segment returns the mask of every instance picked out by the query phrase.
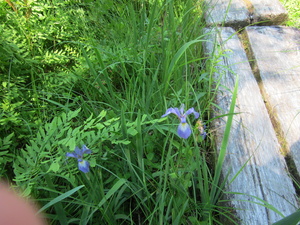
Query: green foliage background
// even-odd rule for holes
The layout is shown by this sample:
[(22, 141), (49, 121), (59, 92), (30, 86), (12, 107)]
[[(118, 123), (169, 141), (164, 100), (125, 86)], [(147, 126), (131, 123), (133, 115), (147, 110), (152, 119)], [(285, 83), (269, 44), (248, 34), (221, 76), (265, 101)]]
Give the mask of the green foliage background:
[[(187, 141), (179, 140), (175, 130), (179, 122), (171, 117), (172, 124), (160, 118), (168, 107), (178, 107), (183, 103), (201, 113), (201, 120), (209, 118), (210, 99), (213, 94), (211, 87), (212, 79), (203, 62), (201, 44), (203, 38), (200, 31), (203, 25), (199, 1), (122, 0), (114, 1), (69, 0), (13, 1), (0, 2), (0, 74), (1, 95), (0, 118), (0, 144), (1, 167), (0, 176), (22, 190), (24, 196), (31, 196), (40, 204), (50, 224), (99, 224), (99, 218), (105, 224), (152, 224), (211, 223), (214, 219), (213, 214), (217, 211), (214, 200), (208, 198), (212, 179), (208, 166), (213, 160), (207, 163), (205, 149), (209, 147), (197, 132)], [(65, 158), (66, 153), (85, 143), (94, 152), (86, 157), (91, 166), (91, 172), (85, 175), (77, 169), (77, 160)], [(192, 116), (189, 121), (194, 125)]]
[(296, 27), (296, 28), (300, 28), (300, 2), (297, 0), (280, 0), (283, 5), (288, 12), (289, 19), (288, 20), (286, 23), (287, 26)]
[[(200, 32), (205, 25), (202, 16), (202, 1), (192, 0), (23, 0), (17, 1), (7, 0), (0, 3), (0, 177), (21, 190), (24, 196), (29, 196), (35, 199), (41, 207), (40, 211), (50, 224), (107, 224), (221, 224), (220, 217), (226, 218), (234, 224), (238, 224), (234, 217), (232, 208), (223, 206), (222, 196), (224, 183), (221, 179), (221, 169), (227, 147), (237, 92), (237, 83), (235, 88), (225, 133), (219, 155), (215, 154), (208, 131), (208, 141), (203, 139), (196, 124), (209, 124), (211, 120), (211, 112), (219, 81), (212, 79), (220, 55), (209, 58), (203, 56), (202, 45), (206, 36)], [(194, 134), (186, 141), (177, 136), (177, 117), (161, 118), (168, 107), (179, 107), (183, 102), (187, 108), (193, 107), (201, 115), (197, 123), (192, 115), (188, 118)], [(93, 151), (84, 158), (90, 162), (91, 171), (85, 174), (78, 170), (76, 159), (66, 157), (66, 153), (84, 144)]]

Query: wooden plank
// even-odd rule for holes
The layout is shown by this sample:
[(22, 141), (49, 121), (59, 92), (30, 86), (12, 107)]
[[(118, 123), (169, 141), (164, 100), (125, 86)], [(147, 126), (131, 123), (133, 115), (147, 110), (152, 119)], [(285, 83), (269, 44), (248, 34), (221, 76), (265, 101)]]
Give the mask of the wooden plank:
[(277, 0), (250, 0), (252, 6), (254, 10), (253, 15), (253, 22), (264, 21), (268, 21), (263, 25), (273, 25), (280, 24), (287, 20), (288, 16), (287, 12), (281, 3)]
[(248, 21), (249, 15), (246, 5), (243, 1), (239, 0), (205, 0), (206, 9), (205, 10), (205, 16), (206, 22), (208, 26), (218, 25), (222, 25), (224, 21), (224, 26), (241, 27), (245, 26), (249, 23)]
[[(226, 185), (227, 192), (235, 192), (247, 194), (228, 194), (227, 198), (230, 199), (231, 206), (237, 209), (236, 214), (240, 220), (239, 224), (269, 224), (280, 220), (281, 216), (268, 208), (249, 202), (252, 201), (262, 203), (252, 196), (256, 196), (272, 205), (284, 215), (288, 215), (296, 211), (298, 207), (296, 199), (296, 194), (291, 180), (287, 173), (287, 167), (284, 158), (280, 153), (280, 147), (271, 123), (266, 107), (260, 94), (260, 90), (250, 67), (249, 63), (243, 48), (235, 32), (232, 28), (220, 28), (217, 36), (213, 35), (209, 35), (208, 41), (204, 45), (205, 51), (210, 54), (212, 53), (220, 59), (219, 63), (215, 67), (218, 71), (215, 75), (215, 79), (219, 79), (224, 88), (220, 88), (216, 100), (216, 102), (220, 109), (216, 109), (216, 115), (222, 115), (228, 113), (232, 95), (230, 90), (233, 90), (234, 84), (237, 76), (239, 76), (239, 87), (236, 107), (235, 112), (240, 114), (235, 115), (230, 136), (227, 152), (222, 170), (223, 176), (230, 172)], [(215, 119), (214, 124), (216, 132), (215, 136), (217, 149), (220, 149), (221, 142), (224, 135), (224, 129), (226, 122), (226, 116), (222, 119)], [(227, 49), (230, 50), (225, 57), (223, 51)], [(233, 182), (229, 182), (238, 173), (240, 174), (235, 178)], [(214, 49), (214, 43), (221, 47)], [(212, 32), (208, 29), (205, 29), (205, 33)], [(212, 33), (217, 33), (215, 28)]]
[(283, 138), (287, 144), (287, 149), (295, 163), (299, 175), (300, 173), (300, 89), (300, 30), (280, 26), (278, 27), (250, 27), (246, 29), (253, 53), (255, 58), (266, 100), (271, 106), (272, 112), (279, 123), (278, 128), (282, 130), (283, 134)]
[(204, 0), (206, 7), (205, 12), (205, 16), (206, 22), (208, 26), (219, 25), (234, 27), (243, 27), (255, 22), (265, 21), (264, 23), (260, 23), (260, 25), (273, 25), (280, 24), (287, 20), (288, 16), (287, 12), (282, 5), (278, 0)]

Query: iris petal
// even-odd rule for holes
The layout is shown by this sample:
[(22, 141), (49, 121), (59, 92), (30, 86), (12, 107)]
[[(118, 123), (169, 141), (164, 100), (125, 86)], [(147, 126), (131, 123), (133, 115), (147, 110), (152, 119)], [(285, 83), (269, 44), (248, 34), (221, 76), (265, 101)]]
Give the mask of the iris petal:
[(78, 162), (78, 169), (85, 173), (89, 172), (89, 162), (85, 160), (81, 160), (83, 161)]
[(83, 152), (82, 151), (79, 147), (76, 146), (74, 151), (77, 155), (77, 157), (82, 157), (83, 156)]
[(185, 139), (189, 137), (190, 136), (192, 132), (190, 127), (186, 119), (188, 115), (193, 113), (196, 119), (197, 118), (201, 115), (199, 113), (194, 110), (194, 108), (191, 108), (184, 112), (184, 104), (181, 104), (181, 106), (178, 110), (178, 108), (169, 108), (167, 109), (165, 114), (161, 116), (163, 117), (167, 116), (172, 113), (176, 115), (179, 118), (180, 122), (179, 126), (177, 131), (179, 136)]
[(91, 150), (86, 147), (88, 146), (84, 145), (82, 147), (82, 153), (85, 154), (90, 154), (91, 152)]
[(66, 153), (67, 158), (68, 157), (73, 157), (77, 159), (78, 161), (78, 166), (79, 170), (80, 170), (85, 173), (89, 172), (89, 162), (85, 160), (83, 160), (83, 155), (85, 154), (89, 154), (93, 152), (89, 149), (88, 149), (86, 145), (83, 145), (81, 150), (77, 145), (74, 151), (75, 152), (69, 153), (70, 152)]
[(184, 114), (184, 110), (185, 106), (184, 104), (181, 104), (179, 111), (182, 116)]
[(194, 108), (191, 108), (187, 110), (185, 114), (185, 115), (189, 115), (189, 114), (193, 113), (196, 119), (199, 117), (199, 113), (194, 110)]
[(67, 158), (68, 157), (71, 157), (78, 158), (77, 154), (75, 153), (66, 153)]
[(187, 139), (191, 134), (191, 130), (189, 124), (187, 123), (180, 123), (178, 127), (178, 131), (177, 129), (178, 135), (182, 138)]
[(169, 108), (165, 111), (167, 112), (163, 115), (161, 116), (163, 117), (167, 116), (172, 113), (179, 117), (180, 117), (180, 113), (178, 109), (179, 108)]

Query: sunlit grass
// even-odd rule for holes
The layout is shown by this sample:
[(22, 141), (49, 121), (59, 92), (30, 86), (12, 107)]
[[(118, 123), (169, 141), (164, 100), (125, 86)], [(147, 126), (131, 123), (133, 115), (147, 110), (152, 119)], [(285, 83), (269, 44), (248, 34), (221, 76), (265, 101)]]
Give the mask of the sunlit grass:
[(300, 28), (300, 1), (296, 0), (280, 0), (283, 5), (288, 12), (289, 19), (288, 20), (286, 23), (286, 25), (293, 27)]
[[(3, 88), (0, 93), (3, 97), (1, 109), (4, 116), (0, 118), (1, 128), (2, 156), (0, 176), (12, 181), (13, 185), (22, 189), (25, 196), (31, 195), (38, 201), (44, 214), (52, 224), (108, 224), (221, 224), (219, 216), (231, 218), (231, 210), (221, 206), (223, 186), (220, 182), (221, 170), (228, 142), (237, 91), (235, 87), (227, 124), (219, 156), (215, 152), (210, 122), (214, 119), (211, 112), (219, 83), (213, 76), (218, 58), (204, 56), (202, 46), (206, 38), (201, 31), (205, 24), (202, 17), (201, 1), (187, 0), (167, 1), (155, 0), (121, 1), (65, 1), (56, 0), (34, 2), (22, 1), (9, 5), (4, 2), (0, 18), (9, 29), (2, 33), (0, 50), (4, 52), (0, 71), (4, 74), (0, 79)], [(182, 139), (177, 135), (178, 117), (160, 118), (169, 107), (178, 107), (184, 103), (187, 109), (193, 107), (200, 114), (198, 120), (191, 116), (188, 120), (193, 132), (189, 139)], [(75, 146), (81, 147), (84, 143), (93, 152), (84, 158), (90, 163), (90, 170), (87, 174), (78, 170), (77, 160), (68, 160), (65, 153), (74, 151)], [(204, 141), (199, 130), (199, 124), (205, 124), (208, 135)]]
[[(34, 101), (33, 105), (27, 105), (35, 116), (27, 119), (32, 131), (28, 133), (21, 129), (17, 130), (17, 135), (22, 136), (27, 145), (20, 145), (21, 151), (10, 159), (6, 158), (7, 167), (12, 164), (15, 173), (9, 176), (24, 191), (24, 195), (30, 195), (38, 200), (42, 205), (42, 210), (53, 224), (97, 224), (99, 219), (105, 224), (184, 224), (205, 222), (210, 225), (219, 219), (214, 216), (217, 210), (218, 194), (210, 194), (212, 185), (217, 185), (219, 178), (212, 175), (214, 161), (206, 162), (209, 137), (205, 140), (196, 132), (186, 140), (182, 140), (176, 133), (178, 122), (176, 118), (160, 119), (167, 109), (185, 104), (189, 108), (193, 107), (200, 113), (198, 125), (211, 119), (209, 114), (212, 92), (212, 74), (202, 54), (202, 44), (204, 40), (200, 30), (205, 26), (199, 8), (201, 7), (197, 1), (146, 1), (124, 2), (108, 1), (104, 4), (97, 2), (69, 5), (69, 2), (56, 2), (70, 8), (68, 15), (63, 7), (56, 8), (55, 4), (43, 3), (38, 4), (16, 5), (19, 15), (13, 10), (8, 13), (15, 20), (27, 17), (27, 23), (19, 24), (20, 28), (26, 27), (31, 35), (26, 37), (30, 46), (25, 43), (19, 43), (18, 38), (5, 43), (11, 48), (13, 40), (38, 61), (29, 61), (24, 54), (19, 56), (33, 65), (30, 73), (25, 73), (22, 81), (18, 83), (16, 78), (22, 69), (14, 60), (10, 70), (4, 70), (6, 75), (5, 79), (17, 94), (21, 90), (28, 90), (28, 96), (22, 96), (29, 103), (28, 97)], [(78, 170), (75, 160), (66, 160), (66, 153), (84, 144), (93, 152), (85, 159), (90, 162), (90, 172), (85, 174)], [(52, 10), (61, 15), (65, 23), (60, 29), (48, 19)], [(40, 39), (35, 39), (40, 29), (35, 23), (49, 26), (48, 35)], [(200, 127), (194, 129), (196, 121), (191, 117), (188, 122), (194, 132)], [(26, 110), (14, 117), (21, 120), (26, 116)], [(14, 109), (23, 104), (16, 94), (14, 101), (19, 102)], [(72, 53), (72, 57), (66, 55), (66, 49)], [(31, 6), (33, 14), (26, 13)], [(5, 131), (12, 132), (13, 126)], [(69, 33), (59, 33), (64, 30)]]

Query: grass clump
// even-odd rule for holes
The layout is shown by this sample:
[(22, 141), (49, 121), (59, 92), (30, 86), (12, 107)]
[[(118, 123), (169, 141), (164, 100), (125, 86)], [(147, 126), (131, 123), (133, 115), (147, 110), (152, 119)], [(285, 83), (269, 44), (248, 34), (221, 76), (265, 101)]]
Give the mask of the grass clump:
[[(222, 153), (216, 164), (216, 173), (212, 172), (213, 160), (207, 161), (208, 150), (212, 147), (202, 137), (210, 118), (210, 110), (215, 91), (212, 78), (213, 67), (205, 63), (202, 51), (203, 36), (200, 32), (204, 25), (202, 18), (201, 6), (197, 0), (180, 1), (142, 0), (134, 1), (116, 0), (100, 1), (59, 0), (45, 1), (2, 2), (0, 14), (1, 24), (0, 44), (1, 97), (0, 117), (1, 165), (0, 176), (9, 180), (23, 191), (23, 195), (34, 197), (42, 207), (40, 211), (44, 213), (50, 224), (100, 224), (144, 224), (216, 224), (221, 211), (218, 204), (222, 190), (218, 189), (221, 168), (228, 138), (224, 138)], [(179, 138), (176, 131), (178, 120), (161, 118), (167, 108), (178, 107), (182, 104), (200, 113), (197, 122), (191, 116), (188, 121), (193, 132), (187, 140)], [(66, 157), (66, 153), (85, 145), (93, 152), (75, 160)], [(78, 165), (83, 160), (89, 163), (90, 172), (86, 173), (78, 170)]]

